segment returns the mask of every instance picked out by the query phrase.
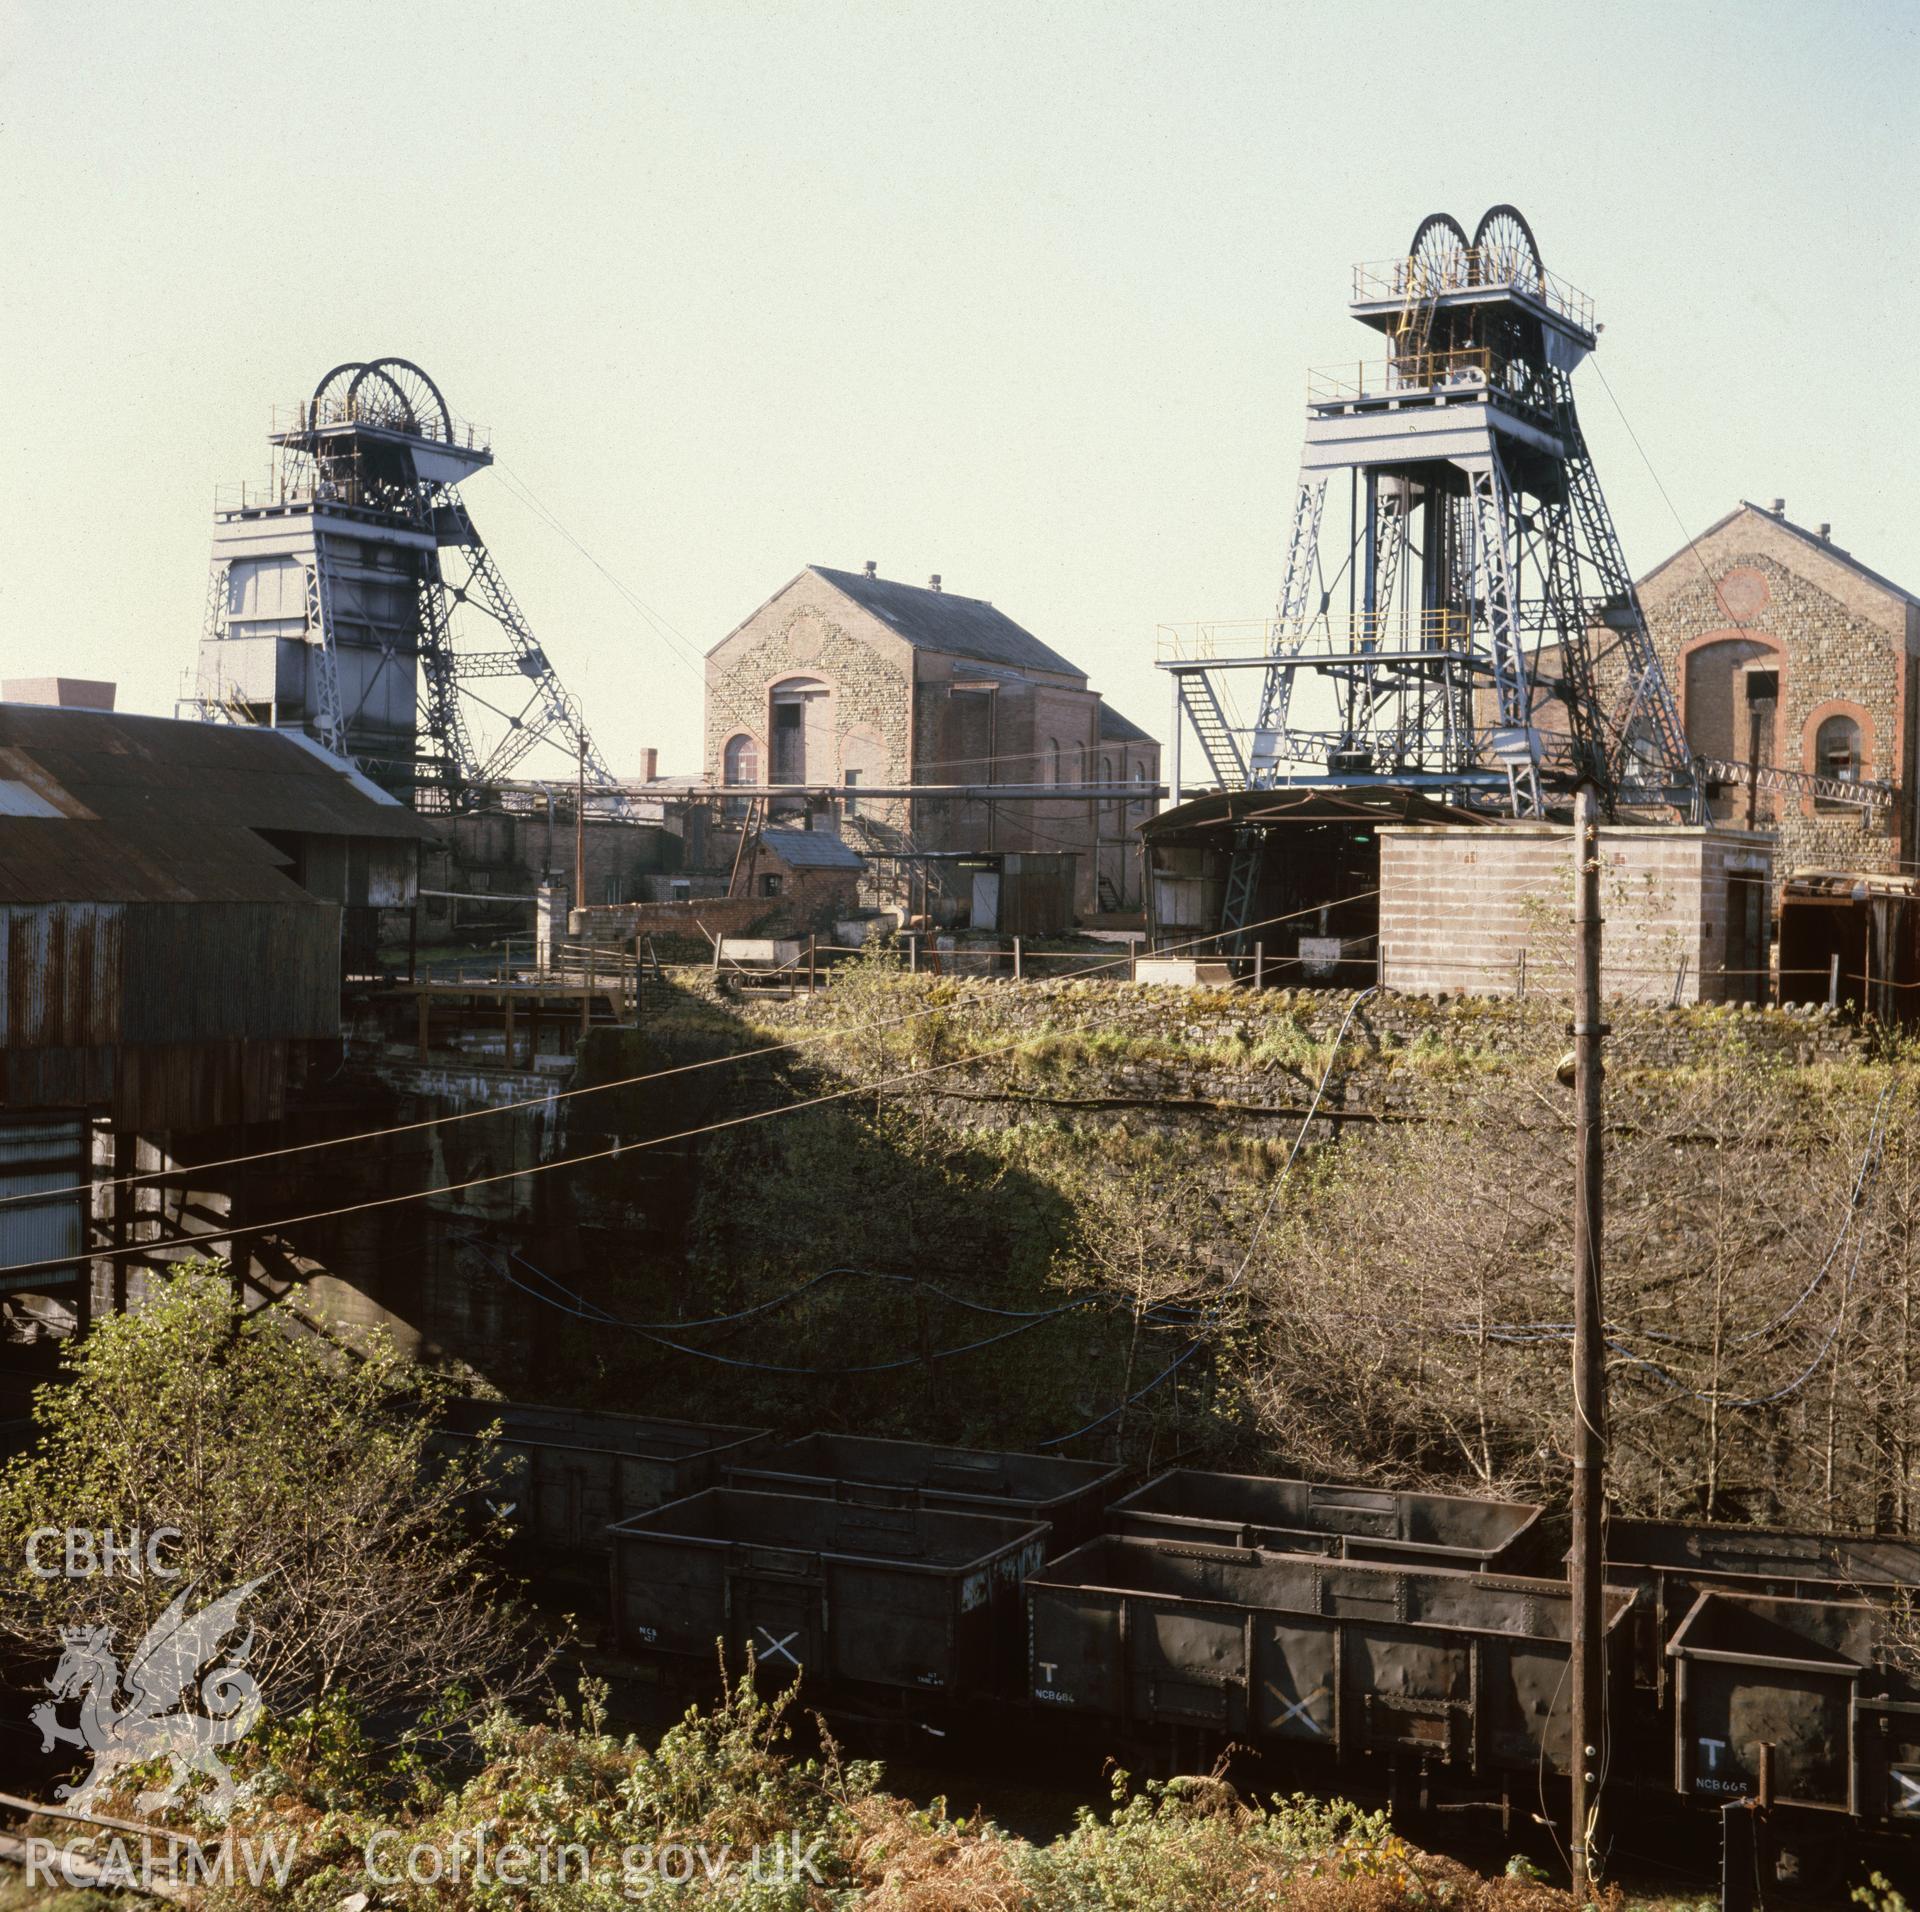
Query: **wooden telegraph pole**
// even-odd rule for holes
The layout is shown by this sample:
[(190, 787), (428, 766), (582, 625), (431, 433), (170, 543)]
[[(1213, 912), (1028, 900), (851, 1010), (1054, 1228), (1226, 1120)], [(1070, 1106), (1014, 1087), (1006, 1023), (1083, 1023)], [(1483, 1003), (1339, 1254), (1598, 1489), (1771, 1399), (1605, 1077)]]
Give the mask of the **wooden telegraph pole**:
[(1572, 1886), (1576, 1901), (1585, 1903), (1604, 1850), (1600, 1835), (1601, 1780), (1607, 1755), (1604, 1694), (1603, 1527), (1605, 1480), (1605, 1385), (1601, 1266), (1603, 1187), (1600, 844), (1597, 794), (1589, 784), (1576, 794), (1574, 813), (1576, 955), (1573, 1010), (1575, 1127), (1573, 1450), (1571, 1581)]

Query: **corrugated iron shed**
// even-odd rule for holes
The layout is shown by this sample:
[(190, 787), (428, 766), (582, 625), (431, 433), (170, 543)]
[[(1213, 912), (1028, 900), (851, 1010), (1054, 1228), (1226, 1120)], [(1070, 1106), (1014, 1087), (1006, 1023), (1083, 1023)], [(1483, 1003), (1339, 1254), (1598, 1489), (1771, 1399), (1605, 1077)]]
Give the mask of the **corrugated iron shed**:
[(285, 733), (71, 709), (0, 705), (0, 1104), (10, 1108), (103, 1109), (118, 1129), (187, 1130), (278, 1115), (295, 1053), (339, 1038), (343, 900), (356, 893), (315, 882), (315, 868), (411, 861), (430, 825), (359, 777)]

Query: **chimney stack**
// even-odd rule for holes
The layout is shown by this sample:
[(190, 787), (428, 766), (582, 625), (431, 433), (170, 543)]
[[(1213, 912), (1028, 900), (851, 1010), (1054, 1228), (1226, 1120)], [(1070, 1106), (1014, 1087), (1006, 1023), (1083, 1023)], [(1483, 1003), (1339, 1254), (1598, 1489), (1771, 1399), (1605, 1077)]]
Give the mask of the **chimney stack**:
[(929, 577), (929, 589), (935, 592), (940, 592), (942, 588), (941, 574), (935, 573)]
[(1822, 522), (1818, 528), (1818, 535), (1822, 541), (1830, 541), (1832, 527), (1830, 522)]
[(1772, 514), (1779, 518), (1784, 518), (1786, 507), (1786, 500), (1780, 496), (1772, 500), (1771, 509)]
[(865, 562), (864, 571), (865, 577), (871, 580), (877, 577), (877, 562), (870, 559)]

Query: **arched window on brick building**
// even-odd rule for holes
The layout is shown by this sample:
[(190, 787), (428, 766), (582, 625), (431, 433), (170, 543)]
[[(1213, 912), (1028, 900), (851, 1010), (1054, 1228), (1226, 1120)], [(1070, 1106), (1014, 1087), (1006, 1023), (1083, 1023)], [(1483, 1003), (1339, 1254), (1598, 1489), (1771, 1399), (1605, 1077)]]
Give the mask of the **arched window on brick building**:
[[(1819, 725), (1814, 740), (1814, 771), (1821, 776), (1851, 781), (1859, 781), (1863, 773), (1861, 727), (1855, 719), (1842, 713), (1827, 716)], [(1843, 813), (1853, 806), (1831, 800), (1815, 799), (1815, 810), (1827, 813)]]
[[(757, 740), (748, 734), (740, 733), (730, 738), (724, 747), (722, 767), (724, 785), (731, 786), (752, 786), (760, 781), (760, 758)], [(745, 816), (748, 805), (744, 798), (731, 798), (726, 801), (725, 813), (730, 819)]]

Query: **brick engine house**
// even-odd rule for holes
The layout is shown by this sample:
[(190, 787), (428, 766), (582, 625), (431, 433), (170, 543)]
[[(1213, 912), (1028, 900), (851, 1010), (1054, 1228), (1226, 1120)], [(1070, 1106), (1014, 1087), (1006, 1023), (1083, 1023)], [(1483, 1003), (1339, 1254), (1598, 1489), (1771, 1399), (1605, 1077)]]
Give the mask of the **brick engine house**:
[[(944, 591), (937, 576), (924, 588), (880, 578), (871, 564), (863, 574), (810, 565), (708, 652), (705, 755), (709, 779), (730, 786), (810, 786), (811, 794), (772, 797), (764, 821), (798, 821), (844, 834), (882, 871), (923, 874), (928, 905), (967, 909), (966, 864), (1007, 855), (1071, 859), (1073, 898), (1081, 917), (1140, 909), (1142, 892), (1136, 826), (1151, 813), (1159, 772), (1159, 743), (1107, 705), (1081, 669), (987, 602)], [(1063, 793), (1080, 785), (1127, 786), (1128, 794), (1090, 798)], [(907, 798), (862, 795), (911, 785), (945, 792)], [(744, 796), (728, 808), (745, 825), (752, 801)]]

